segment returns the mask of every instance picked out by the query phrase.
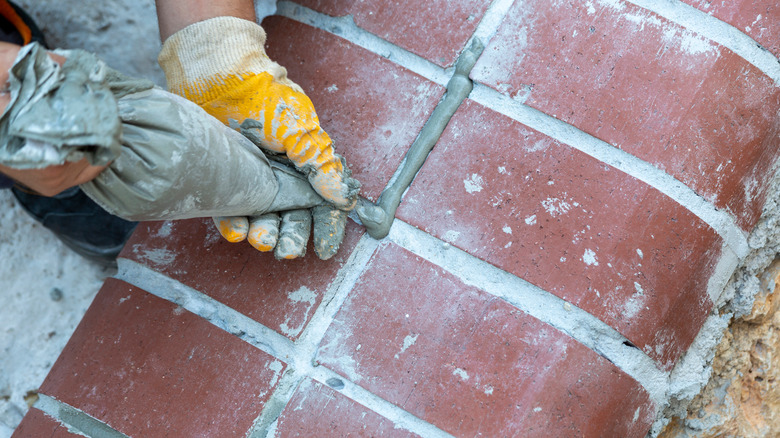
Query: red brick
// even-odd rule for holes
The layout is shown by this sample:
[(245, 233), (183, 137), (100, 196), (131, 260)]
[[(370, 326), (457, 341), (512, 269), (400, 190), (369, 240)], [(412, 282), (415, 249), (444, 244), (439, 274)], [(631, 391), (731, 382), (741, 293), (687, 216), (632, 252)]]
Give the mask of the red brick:
[[(721, 239), (707, 225), (678, 204), (647, 185), (584, 154), (469, 100), (458, 110), (401, 204), (397, 217), (578, 306), (614, 327), (668, 370), (692, 342), (712, 306), (707, 294), (707, 283), (720, 254)], [(476, 119), (481, 126), (473, 128)]]
[(264, 406), (284, 368), (282, 363), (183, 309), (118, 280), (109, 279), (100, 291), (41, 387), (40, 392), (79, 409), (127, 435), (141, 437), (186, 436), (244, 436)]
[(727, 1), (699, 0), (681, 0), (681, 1), (701, 10), (737, 28), (760, 43), (776, 56), (780, 58), (780, 7), (776, 0), (731, 0)]
[(67, 427), (37, 409), (30, 409), (12, 435), (12, 438), (77, 438), (81, 436), (68, 431)]
[(263, 25), (268, 33), (268, 52), (270, 57), (288, 69), (289, 77), (303, 87), (315, 105), (323, 127), (331, 136), (338, 151), (346, 157), (355, 177), (363, 183), (362, 195), (372, 200), (376, 200), (446, 89), (377, 55), (324, 31), (280, 17), (272, 17), (264, 20)]
[(562, 333), (516, 309), (505, 302), (465, 285), (452, 275), (392, 244), (384, 244), (372, 260), (369, 269), (358, 282), (327, 333), (318, 353), (319, 362), (394, 404), (456, 436), (601, 436), (644, 437), (653, 419), (653, 406), (641, 386), (606, 360)]
[(719, 207), (734, 212), (742, 229), (750, 230), (758, 220), (765, 197), (770, 168), (778, 156), (777, 140), (780, 129), (776, 112), (780, 107), (780, 91), (767, 76), (727, 49), (641, 8), (625, 3), (609, 6), (594, 2), (553, 2), (534, 0), (515, 4), (472, 72), (473, 78), (548, 114), (552, 115), (657, 166), (686, 184)]
[(274, 436), (279, 438), (292, 437), (345, 437), (349, 436), (414, 437), (418, 435), (395, 428), (392, 422), (324, 385), (314, 381), (306, 379), (297, 389), (295, 394), (282, 413), (278, 421)]
[(120, 256), (136, 261), (173, 278), (207, 295), (294, 340), (298, 337), (312, 316), (327, 289), (363, 234), (363, 229), (350, 221), (345, 238), (337, 255), (327, 261), (318, 260), (310, 244), (305, 257), (297, 260), (276, 261), (271, 253), (260, 253), (246, 242), (230, 243), (221, 238), (211, 219), (195, 219), (182, 221), (141, 223)]
[(465, 0), (454, 2), (446, 0), (431, 0), (424, 2), (409, 0), (403, 0), (390, 2), (375, 0), (298, 0), (299, 4), (331, 16), (342, 16), (351, 15), (358, 26), (424, 58), (442, 67), (449, 67), (453, 64), (475, 30), (490, 2), (475, 0)]

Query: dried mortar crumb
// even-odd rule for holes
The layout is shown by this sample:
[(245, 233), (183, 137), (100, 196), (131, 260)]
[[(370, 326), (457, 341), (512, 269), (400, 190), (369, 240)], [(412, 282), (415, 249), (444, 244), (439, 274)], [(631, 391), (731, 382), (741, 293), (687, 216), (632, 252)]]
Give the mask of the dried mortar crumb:
[(703, 438), (727, 436), (754, 437), (772, 437), (780, 435), (780, 388), (776, 384), (780, 376), (780, 293), (778, 289), (780, 281), (780, 260), (776, 260), (765, 272), (751, 313), (733, 322), (718, 345), (712, 367), (713, 371), (712, 377), (700, 394), (695, 397), (688, 408), (686, 418), (675, 418), (659, 437), (665, 438), (694, 436)]

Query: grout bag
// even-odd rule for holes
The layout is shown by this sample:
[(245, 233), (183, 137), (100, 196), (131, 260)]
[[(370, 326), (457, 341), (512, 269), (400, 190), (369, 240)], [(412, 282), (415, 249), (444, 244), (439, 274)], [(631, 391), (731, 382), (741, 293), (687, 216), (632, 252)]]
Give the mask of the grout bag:
[(311, 187), (303, 175), (281, 164), (273, 163), (248, 139), (210, 116), (194, 103), (155, 87), (148, 81), (128, 77), (111, 69), (93, 54), (78, 50), (54, 52), (66, 57), (63, 67), (50, 59), (45, 49), (36, 43), (22, 48), (10, 72), (9, 82), (11, 101), (0, 119), (0, 164), (19, 169), (41, 168), (86, 158), (93, 165), (111, 164), (93, 180), (80, 186), (86, 194), (109, 212), (129, 220), (159, 220), (217, 216), (257, 216), (267, 212), (307, 208), (326, 203)]

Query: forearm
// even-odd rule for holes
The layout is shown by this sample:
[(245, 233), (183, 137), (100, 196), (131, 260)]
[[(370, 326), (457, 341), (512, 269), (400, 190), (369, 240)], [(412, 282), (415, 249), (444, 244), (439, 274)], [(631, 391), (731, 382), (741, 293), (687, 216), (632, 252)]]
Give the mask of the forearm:
[(210, 0), (157, 0), (156, 4), (161, 40), (164, 41), (174, 33), (191, 24), (220, 16), (231, 16), (252, 21), (256, 20), (253, 0), (223, 0), (214, 2)]
[(10, 94), (7, 90), (7, 84), (9, 77), (9, 71), (15, 60), (21, 47), (14, 44), (4, 42), (0, 42), (0, 113), (3, 112), (10, 101)]
[(85, 183), (95, 178), (98, 174), (104, 170), (106, 166), (91, 166), (85, 158), (77, 162), (69, 162), (61, 165), (51, 166), (40, 169), (27, 169), (21, 170), (0, 165), (0, 172), (42, 195), (47, 196), (53, 196), (71, 187)]

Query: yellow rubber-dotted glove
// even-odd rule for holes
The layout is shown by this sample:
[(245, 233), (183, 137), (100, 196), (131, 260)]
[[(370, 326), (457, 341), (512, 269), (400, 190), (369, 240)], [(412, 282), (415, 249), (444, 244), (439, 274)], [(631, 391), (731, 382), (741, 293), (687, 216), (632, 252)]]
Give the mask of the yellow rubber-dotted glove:
[[(299, 86), (287, 78), (285, 69), (269, 59), (264, 50), (266, 36), (262, 28), (254, 22), (232, 17), (218, 17), (190, 25), (179, 31), (166, 40), (159, 57), (159, 62), (166, 76), (170, 90), (196, 103), (222, 122), (238, 129), (258, 146), (271, 153), (285, 154), (295, 167), (306, 175), (314, 190), (334, 207), (331, 216), (343, 216), (356, 205), (360, 184), (352, 176), (343, 158), (335, 153), (330, 137), (322, 129), (312, 103)], [(293, 227), (300, 223), (304, 213), (290, 212), (282, 215), (281, 230), (276, 217), (250, 218), (215, 218), (215, 222), (225, 238), (230, 241), (240, 241), (246, 238), (260, 251), (276, 247), (276, 256), (282, 258), (294, 258), (302, 254), (280, 251), (282, 240), (289, 234), (284, 232), (285, 224)]]

